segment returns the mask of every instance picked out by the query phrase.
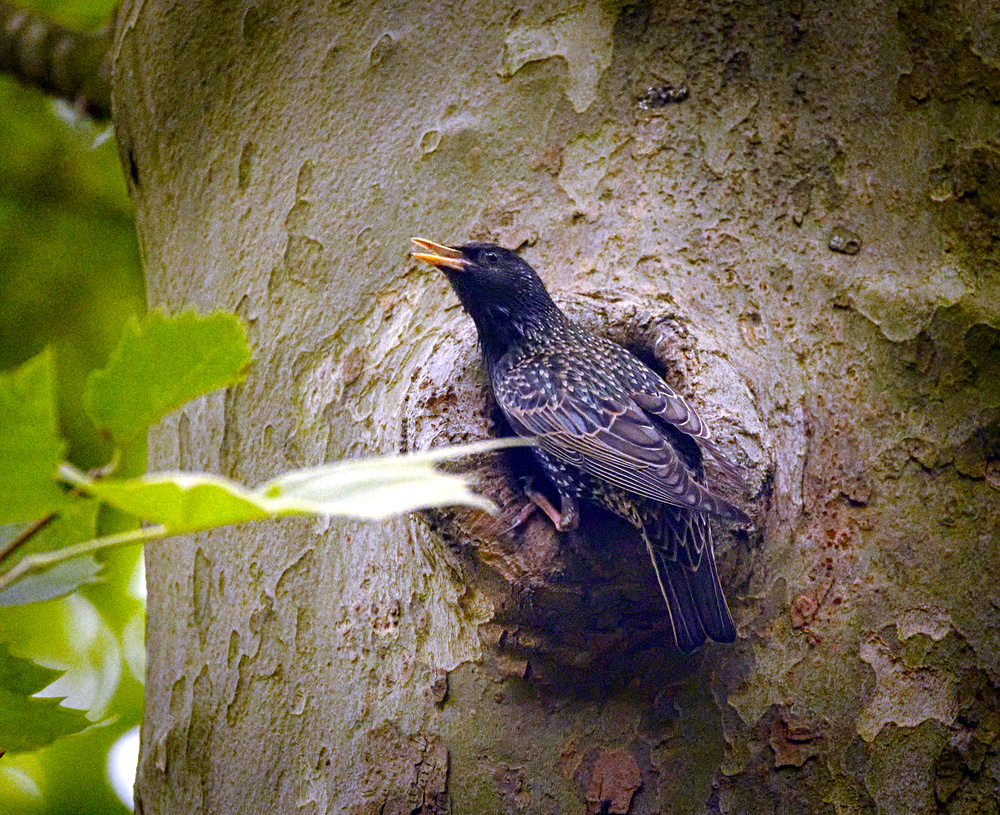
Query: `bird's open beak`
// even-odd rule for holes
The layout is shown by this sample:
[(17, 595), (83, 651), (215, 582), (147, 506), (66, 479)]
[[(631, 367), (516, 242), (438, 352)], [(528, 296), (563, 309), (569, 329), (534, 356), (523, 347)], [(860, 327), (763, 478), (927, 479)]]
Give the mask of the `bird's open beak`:
[(411, 257), (426, 262), (440, 269), (448, 269), (458, 271), (462, 271), (472, 263), (465, 258), (459, 250), (420, 238), (411, 238), (412, 242), (428, 252), (412, 252)]

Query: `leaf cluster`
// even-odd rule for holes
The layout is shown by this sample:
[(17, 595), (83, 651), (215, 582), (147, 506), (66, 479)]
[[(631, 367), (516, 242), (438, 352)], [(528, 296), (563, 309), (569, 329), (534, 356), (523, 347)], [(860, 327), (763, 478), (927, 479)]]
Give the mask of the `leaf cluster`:
[[(171, 317), (156, 312), (129, 323), (105, 367), (91, 373), (82, 398), (87, 415), (116, 451), (106, 466), (87, 473), (64, 460), (68, 443), (60, 437), (56, 398), (56, 371), (52, 351), (46, 350), (0, 378), (0, 472), (7, 473), (0, 500), (0, 609), (61, 597), (101, 577), (100, 551), (175, 534), (291, 515), (316, 514), (372, 519), (425, 507), (465, 504), (493, 512), (493, 504), (473, 492), (464, 477), (438, 472), (433, 466), (442, 459), (494, 449), (510, 441), (490, 441), (421, 454), (337, 462), (286, 473), (254, 488), (212, 474), (163, 471), (134, 478), (115, 477), (120, 450), (144, 437), (149, 427), (186, 402), (241, 381), (250, 365), (251, 353), (246, 328), (236, 316), (220, 312), (205, 316), (187, 312)], [(91, 724), (84, 714), (34, 696), (55, 678), (55, 673), (0, 647), (0, 753), (37, 749), (62, 736), (78, 732)], [(133, 520), (117, 534), (97, 536), (97, 517), (101, 507), (111, 507)]]

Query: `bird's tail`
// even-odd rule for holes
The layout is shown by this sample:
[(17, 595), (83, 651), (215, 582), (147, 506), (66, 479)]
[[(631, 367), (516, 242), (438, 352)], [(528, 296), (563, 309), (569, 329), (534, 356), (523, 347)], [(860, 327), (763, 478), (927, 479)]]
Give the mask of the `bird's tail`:
[(701, 646), (707, 638), (720, 642), (733, 642), (736, 637), (735, 626), (722, 590), (716, 567), (711, 526), (705, 514), (686, 512), (665, 507), (657, 535), (643, 534), (667, 607), (676, 643), (682, 652), (689, 653)]

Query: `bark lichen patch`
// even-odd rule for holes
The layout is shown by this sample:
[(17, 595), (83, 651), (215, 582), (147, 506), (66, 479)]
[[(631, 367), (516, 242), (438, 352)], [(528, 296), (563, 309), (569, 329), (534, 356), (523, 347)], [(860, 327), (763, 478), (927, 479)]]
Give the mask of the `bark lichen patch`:
[(938, 811), (935, 798), (935, 761), (948, 743), (948, 728), (937, 720), (929, 720), (913, 727), (906, 727), (889, 724), (878, 735), (868, 750), (869, 764), (865, 784), (880, 812), (907, 813), (930, 813)]

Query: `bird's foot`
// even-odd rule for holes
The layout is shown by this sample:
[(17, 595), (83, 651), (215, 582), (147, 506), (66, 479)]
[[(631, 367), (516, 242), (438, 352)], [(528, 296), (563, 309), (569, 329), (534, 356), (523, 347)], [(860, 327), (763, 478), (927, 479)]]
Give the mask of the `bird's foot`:
[(504, 533), (509, 535), (517, 530), (527, 522), (535, 513), (539, 508), (533, 501), (529, 501), (520, 511)]
[(527, 479), (523, 491), (529, 502), (519, 513), (506, 532), (511, 533), (527, 522), (537, 510), (541, 510), (550, 520), (558, 531), (562, 532), (576, 529), (579, 522), (579, 514), (576, 500), (563, 498), (562, 503), (562, 511), (557, 510), (545, 494), (535, 489), (531, 479)]

